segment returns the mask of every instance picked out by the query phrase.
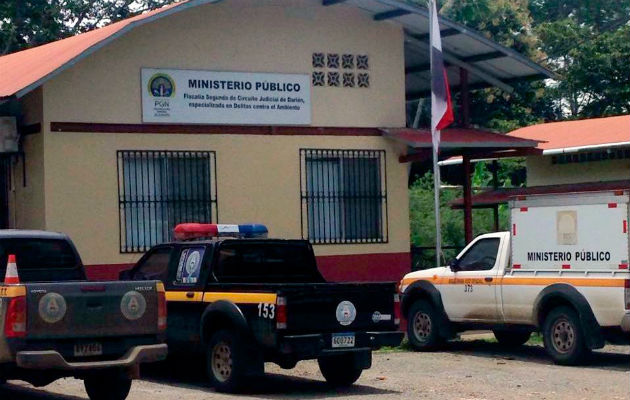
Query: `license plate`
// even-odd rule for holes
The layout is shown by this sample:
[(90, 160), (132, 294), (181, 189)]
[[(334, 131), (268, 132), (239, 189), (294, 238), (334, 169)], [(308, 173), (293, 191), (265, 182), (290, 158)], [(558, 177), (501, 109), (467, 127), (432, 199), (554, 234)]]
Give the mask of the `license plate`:
[(345, 333), (341, 334), (332, 334), (332, 347), (336, 348), (355, 347), (355, 337), (354, 333)]
[(74, 356), (77, 357), (98, 356), (103, 354), (102, 343), (86, 343), (84, 344), (75, 344), (74, 349)]

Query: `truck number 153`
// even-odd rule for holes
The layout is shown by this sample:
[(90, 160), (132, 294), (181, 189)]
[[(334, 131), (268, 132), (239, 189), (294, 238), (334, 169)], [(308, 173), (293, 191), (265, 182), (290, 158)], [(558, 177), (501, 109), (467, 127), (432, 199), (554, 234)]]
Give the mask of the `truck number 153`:
[(273, 319), (275, 316), (275, 304), (262, 303), (258, 303), (258, 316), (264, 318)]

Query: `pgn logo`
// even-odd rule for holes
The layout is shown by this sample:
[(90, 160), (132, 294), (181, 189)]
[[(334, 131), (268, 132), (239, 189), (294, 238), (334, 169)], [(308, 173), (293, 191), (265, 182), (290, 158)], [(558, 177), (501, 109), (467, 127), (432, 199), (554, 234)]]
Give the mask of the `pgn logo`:
[(161, 98), (167, 98), (175, 96), (175, 84), (173, 80), (168, 74), (159, 73), (154, 75), (149, 79), (148, 86), (148, 90), (150, 94), (154, 97)]
[(168, 100), (155, 100), (154, 103), (154, 107), (159, 108), (169, 108), (170, 106), (170, 104)]

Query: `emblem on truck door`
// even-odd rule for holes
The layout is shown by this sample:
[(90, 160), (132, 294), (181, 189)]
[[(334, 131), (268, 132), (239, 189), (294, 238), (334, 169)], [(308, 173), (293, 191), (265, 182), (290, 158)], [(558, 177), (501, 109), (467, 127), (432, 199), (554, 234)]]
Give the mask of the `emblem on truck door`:
[(40, 300), (38, 306), (38, 311), (41, 319), (48, 323), (52, 324), (58, 322), (63, 319), (66, 313), (67, 309), (67, 305), (65, 299), (61, 295), (57, 293), (52, 292), (43, 296)]
[(136, 320), (142, 317), (146, 310), (146, 301), (143, 295), (136, 291), (129, 291), (122, 297), (120, 308), (123, 315), (129, 320)]
[(350, 325), (354, 321), (356, 317), (356, 309), (354, 305), (349, 301), (343, 301), (338, 304), (336, 311), (336, 317), (339, 323), (344, 326)]

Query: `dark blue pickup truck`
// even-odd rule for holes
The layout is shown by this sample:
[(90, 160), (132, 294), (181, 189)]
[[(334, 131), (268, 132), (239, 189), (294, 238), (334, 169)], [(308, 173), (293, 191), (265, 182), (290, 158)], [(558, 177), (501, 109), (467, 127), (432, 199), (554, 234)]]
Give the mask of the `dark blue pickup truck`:
[(164, 288), (160, 281), (88, 282), (81, 260), (69, 237), (60, 233), (37, 231), (0, 230), (0, 279), (5, 276), (5, 267), (10, 254), (15, 257), (20, 284), (0, 285), (0, 383), (14, 379), (26, 381), (36, 386), (44, 386), (57, 379), (70, 376), (84, 380), (87, 393), (92, 400), (124, 400), (129, 393), (132, 379), (138, 376), (140, 363), (164, 360), (168, 349), (164, 341), (166, 325), (166, 310)]

